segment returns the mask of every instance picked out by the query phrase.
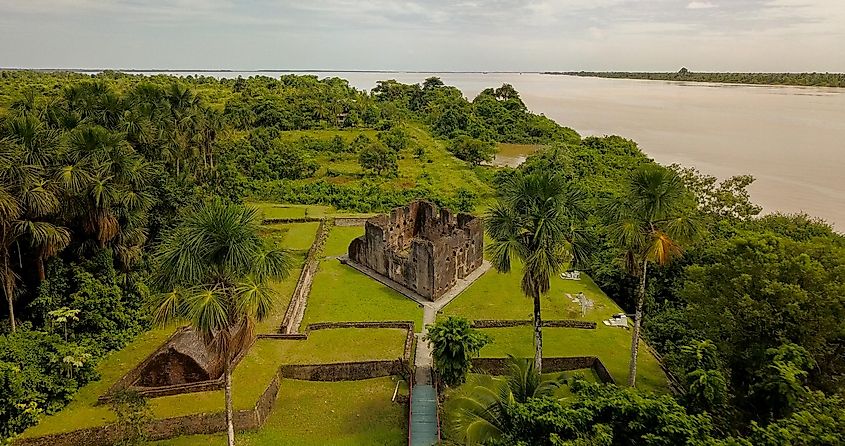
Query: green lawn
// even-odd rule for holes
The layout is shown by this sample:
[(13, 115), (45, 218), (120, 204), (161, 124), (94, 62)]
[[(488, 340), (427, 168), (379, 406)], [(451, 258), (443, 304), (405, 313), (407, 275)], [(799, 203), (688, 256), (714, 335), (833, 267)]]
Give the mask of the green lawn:
[(282, 204), (273, 202), (254, 201), (246, 204), (258, 208), (261, 212), (263, 219), (301, 218), (306, 216), (311, 217), (323, 217), (328, 214), (334, 212), (334, 208), (329, 206), (314, 205)]
[(417, 331), (421, 327), (423, 311), (416, 303), (388, 287), (359, 272), (350, 266), (342, 265), (337, 259), (326, 259), (321, 262), (313, 283), (304, 318), (304, 324), (318, 322), (341, 321), (362, 321), (413, 320)]
[(316, 237), (317, 230), (319, 226), (319, 222), (307, 222), (305, 223), (271, 224), (262, 226), (261, 231), (263, 236), (278, 244), (280, 247), (297, 251), (308, 252)]
[[(501, 274), (492, 269), (488, 271), (441, 311), (445, 315), (457, 315), (472, 319), (531, 319), (533, 312), (532, 301), (523, 294), (520, 288), (521, 266), (516, 263), (511, 273)], [(540, 297), (544, 319), (580, 319), (599, 322), (622, 310), (587, 276), (582, 273), (580, 281), (566, 280), (556, 277), (552, 278), (550, 292)], [(566, 293), (576, 296), (578, 292), (583, 292), (596, 305), (582, 318), (580, 312), (580, 305), (572, 302)]]
[[(543, 328), (543, 347), (544, 356), (598, 356), (618, 384), (624, 385), (627, 379), (631, 339), (629, 330), (601, 325), (595, 330), (588, 330), (564, 328)], [(481, 350), (481, 357), (503, 357), (509, 354), (525, 357), (533, 356), (533, 328), (528, 326), (524, 327), (485, 329), (481, 330), (491, 336), (492, 342)], [(668, 382), (656, 359), (641, 345), (638, 361), (638, 373), (637, 386), (642, 389), (664, 392), (668, 390)]]
[[(627, 381), (631, 331), (603, 325), (602, 320), (622, 311), (588, 276), (582, 274), (579, 281), (552, 278), (551, 291), (542, 297), (543, 319), (575, 319), (598, 322), (596, 330), (553, 328), (544, 329), (544, 356), (598, 356), (619, 384)], [(532, 301), (525, 297), (520, 290), (521, 265), (516, 264), (510, 274), (501, 274), (492, 269), (486, 273), (442, 310), (442, 315), (457, 315), (472, 319), (532, 319)], [(483, 330), (493, 337), (494, 342), (483, 349), (481, 355), (488, 357), (500, 357), (509, 353), (524, 356), (533, 356), (533, 339), (531, 326)], [(638, 386), (645, 389), (667, 391), (667, 381), (657, 360), (642, 346), (638, 362)], [(574, 296), (581, 291), (596, 305), (582, 317), (580, 313), (580, 305), (571, 301), (567, 294)]]
[(375, 360), (400, 358), (403, 354), (406, 331), (399, 329), (343, 328), (311, 331), (308, 335), (308, 340), (293, 342), (285, 353), (284, 363), (304, 364)]
[(348, 253), (348, 247), (353, 239), (364, 234), (364, 226), (334, 226), (331, 229), (323, 250), (323, 255), (327, 257), (332, 256), (340, 256)]
[[(406, 406), (391, 402), (396, 379), (389, 377), (358, 381), (342, 382), (312, 382), (292, 380), (283, 380), (275, 408), (263, 427), (256, 431), (238, 434), (238, 444), (248, 446), (319, 446), (326, 445), (349, 446), (380, 445), (403, 445), (407, 443), (407, 415)], [(207, 446), (226, 445), (225, 434), (182, 437), (154, 443), (159, 446), (185, 446), (201, 444)]]

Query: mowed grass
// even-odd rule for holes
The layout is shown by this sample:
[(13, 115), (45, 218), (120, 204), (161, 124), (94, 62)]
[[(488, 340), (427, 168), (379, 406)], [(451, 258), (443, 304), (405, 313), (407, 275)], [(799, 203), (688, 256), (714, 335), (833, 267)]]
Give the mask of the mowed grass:
[[(531, 300), (522, 293), (520, 286), (522, 270), (521, 264), (515, 263), (511, 272), (507, 274), (498, 273), (495, 269), (490, 269), (442, 310), (443, 315), (456, 315), (471, 319), (531, 319), (533, 315), (533, 305)], [(541, 297), (541, 306), (544, 319), (580, 319), (599, 323), (622, 310), (586, 275), (582, 274), (580, 280), (567, 280), (552, 276), (550, 291)], [(587, 311), (583, 318), (579, 303), (573, 303), (568, 294), (574, 297), (581, 291), (594, 303), (594, 308)]]
[(334, 208), (330, 206), (315, 205), (283, 204), (273, 202), (253, 201), (246, 204), (256, 208), (261, 212), (262, 219), (277, 219), (298, 218), (311, 217), (320, 218), (334, 212)]
[[(251, 409), (270, 383), (283, 363), (319, 363), (385, 359), (395, 359), (402, 356), (405, 336), (404, 331), (397, 329), (337, 329), (312, 332), (307, 341), (258, 339), (233, 373), (233, 403), (236, 410)], [(27, 430), (23, 436), (32, 437), (103, 425), (115, 421), (116, 417), (107, 405), (96, 405), (97, 398), (133, 367), (157, 349), (174, 330), (162, 329), (148, 332), (122, 350), (109, 355), (98, 367), (102, 377), (79, 390), (70, 404), (58, 413), (44, 418), (39, 424)], [(149, 405), (155, 418), (175, 417), (197, 413), (222, 411), (224, 407), (223, 391), (214, 391), (190, 393), (149, 399)]]
[[(407, 444), (407, 411), (404, 405), (393, 403), (391, 399), (397, 378), (387, 377), (358, 381), (336, 382), (312, 382), (283, 379), (274, 410), (261, 429), (236, 435), (238, 444), (248, 446), (321, 446), (326, 445), (349, 446), (381, 445), (390, 446)], [(189, 436), (153, 443), (159, 446), (191, 446), (200, 444), (207, 446), (222, 446), (226, 444), (225, 434)]]
[(304, 323), (339, 321), (364, 321), (409, 320), (414, 321), (416, 331), (421, 327), (423, 311), (417, 304), (399, 293), (335, 259), (324, 259), (320, 264), (312, 286), (306, 309)]
[(331, 229), (323, 249), (323, 255), (326, 257), (332, 257), (344, 255), (348, 254), (348, 247), (352, 240), (364, 234), (364, 226), (334, 226)]
[(293, 364), (306, 364), (377, 360), (386, 359), (390, 360), (401, 358), (403, 354), (406, 331), (398, 329), (347, 328), (319, 330), (309, 332), (307, 341), (299, 341), (291, 343), (284, 354), (283, 362)]
[[(582, 273), (580, 280), (567, 280), (556, 277), (551, 278), (551, 291), (540, 298), (544, 319), (573, 319), (597, 322), (596, 330), (560, 328), (544, 328), (544, 356), (598, 356), (617, 382), (623, 384), (627, 381), (631, 336), (630, 330), (606, 326), (601, 322), (622, 311), (588, 276)], [(486, 273), (442, 310), (440, 317), (456, 315), (471, 319), (517, 319), (528, 320), (532, 318), (533, 302), (520, 291), (521, 265), (516, 264), (510, 274), (501, 274), (492, 269)], [(503, 357), (510, 353), (519, 356), (533, 356), (533, 336), (531, 326), (484, 330), (494, 341), (483, 349), (480, 354), (485, 357)], [(649, 390), (667, 391), (667, 379), (654, 356), (641, 344), (638, 366), (638, 387)], [(575, 296), (582, 291), (594, 304), (594, 308), (588, 310), (582, 318), (579, 303), (574, 303), (567, 295)]]
[[(543, 328), (543, 353), (545, 357), (570, 356), (597, 356), (602, 362), (618, 384), (623, 385), (627, 381), (631, 339), (629, 330), (601, 325), (594, 330), (563, 328)], [(481, 330), (491, 337), (492, 342), (483, 348), (479, 354), (483, 357), (504, 357), (509, 354), (520, 357), (533, 357), (533, 330), (531, 326), (520, 327), (485, 329)], [(657, 360), (646, 349), (645, 345), (641, 343), (638, 361), (638, 370), (637, 387), (644, 390), (668, 392), (668, 381)]]
[(417, 304), (397, 292), (333, 258), (347, 253), (348, 246), (352, 239), (363, 234), (364, 230), (361, 226), (345, 227), (335, 226), (331, 230), (323, 251), (324, 258), (320, 263), (312, 285), (303, 324), (318, 322), (347, 321), (411, 320), (415, 322), (415, 328), (420, 329), (422, 322), (422, 310)]
[(307, 252), (315, 240), (319, 224), (318, 222), (307, 222), (303, 223), (275, 224), (263, 225), (261, 228), (261, 235), (277, 245), (278, 247), (296, 251)]

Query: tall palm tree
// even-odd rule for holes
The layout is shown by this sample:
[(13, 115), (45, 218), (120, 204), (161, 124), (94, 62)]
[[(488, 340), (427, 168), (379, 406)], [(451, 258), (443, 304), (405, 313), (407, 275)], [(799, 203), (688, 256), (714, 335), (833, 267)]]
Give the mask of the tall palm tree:
[(56, 254), (70, 242), (69, 230), (42, 219), (58, 211), (59, 202), (47, 180), (44, 166), (27, 163), (27, 149), (13, 139), (0, 139), (0, 259), (1, 264), (0, 277), (8, 306), (10, 325), (13, 332), (16, 328), (14, 305), (17, 276), (14, 270), (13, 251), (18, 253), (18, 268), (23, 269), (21, 250), (21, 245), (28, 245), (36, 250), (35, 260), (40, 280), (44, 280), (44, 263), (45, 259)]
[(460, 390), (464, 393), (453, 401), (447, 408), (451, 426), (456, 436), (468, 444), (476, 444), (500, 437), (508, 430), (507, 407), (517, 403), (525, 403), (532, 398), (552, 396), (566, 381), (563, 375), (555, 377), (541, 376), (536, 369), (533, 361), (529, 358), (516, 358), (509, 355), (508, 373), (504, 380), (487, 375), (474, 375)]
[(131, 220), (139, 221), (151, 205), (151, 200), (146, 191), (153, 167), (137, 154), (125, 139), (123, 134), (111, 132), (101, 126), (85, 126), (71, 132), (65, 160), (67, 164), (58, 170), (56, 178), (68, 195), (67, 211), (73, 218), (78, 219), (82, 230), (101, 248), (112, 243), (121, 233), (124, 227), (131, 226)]
[(533, 316), (535, 353), (534, 360), (537, 373), (542, 370), (542, 322), (540, 296), (550, 290), (550, 278), (555, 275), (567, 264), (581, 262), (586, 259), (587, 247), (586, 239), (578, 229), (578, 223), (584, 216), (581, 206), (583, 195), (579, 190), (573, 187), (560, 175), (548, 172), (518, 173), (506, 183), (499, 193), (499, 197), (485, 218), (486, 229), (492, 241), (487, 248), (493, 265), (499, 272), (506, 273), (510, 272), (514, 259), (520, 261), (523, 266), (521, 288), (524, 294), (533, 300)]
[(611, 240), (621, 251), (627, 271), (638, 280), (628, 382), (629, 386), (636, 386), (637, 361), (649, 263), (663, 266), (682, 254), (682, 245), (693, 240), (699, 232), (699, 225), (693, 215), (694, 203), (680, 178), (671, 170), (655, 165), (647, 165), (634, 172), (626, 192), (608, 205), (607, 211), (611, 221), (607, 231)]
[(259, 216), (257, 210), (237, 205), (225, 204), (218, 200), (199, 207), (187, 215), (176, 228), (166, 234), (154, 257), (157, 273), (155, 283), (164, 292), (153, 297), (154, 319), (163, 326), (173, 321), (187, 321), (211, 350), (222, 357), (224, 364), (224, 386), (228, 440), (230, 446), (234, 444), (234, 438), (231, 379), (233, 359), (251, 342), (254, 324), (268, 316), (274, 303), (274, 296), (269, 287), (269, 280), (284, 278), (290, 273), (292, 263), (290, 253), (286, 250), (266, 246), (259, 235)]

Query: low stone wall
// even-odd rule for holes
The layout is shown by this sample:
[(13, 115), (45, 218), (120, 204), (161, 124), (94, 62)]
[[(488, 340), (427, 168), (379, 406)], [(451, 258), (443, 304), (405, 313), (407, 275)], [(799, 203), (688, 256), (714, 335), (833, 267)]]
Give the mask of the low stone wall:
[(339, 217), (335, 216), (335, 226), (364, 226), (366, 222), (370, 217)]
[(263, 219), (262, 224), (266, 225), (273, 224), (296, 223), (316, 222), (324, 220), (322, 217), (291, 217), (287, 218), (283, 218)]
[(318, 228), (315, 240), (308, 252), (305, 262), (296, 286), (294, 290), (292, 298), (283, 318), (279, 333), (295, 333), (299, 331), (299, 325), (304, 314), (305, 308), (312, 284), (313, 278), (316, 273), (319, 262), (319, 256), (327, 239), (331, 225), (328, 220), (322, 219)]
[(279, 373), (283, 378), (312, 381), (353, 381), (401, 374), (404, 369), (403, 360), (383, 360), (348, 362), (324, 364), (290, 364), (281, 366)]
[[(501, 328), (521, 326), (533, 326), (533, 320), (486, 320), (476, 320), (472, 321), (473, 328)], [(594, 322), (575, 320), (545, 320), (542, 327), (564, 328), (587, 329), (596, 329), (597, 324)]]
[(259, 339), (266, 339), (289, 340), (307, 340), (308, 337), (306, 333), (292, 333), (288, 334), (282, 333), (266, 333), (262, 334), (258, 334), (257, 337)]
[[(592, 369), (596, 374), (600, 381), (606, 383), (615, 383), (615, 381), (607, 370), (602, 362), (597, 357), (591, 356), (581, 356), (577, 357), (543, 357), (543, 373), (551, 373), (587, 369)], [(492, 375), (505, 375), (509, 373), (510, 358), (473, 358), (472, 363), (473, 371), (481, 372)]]

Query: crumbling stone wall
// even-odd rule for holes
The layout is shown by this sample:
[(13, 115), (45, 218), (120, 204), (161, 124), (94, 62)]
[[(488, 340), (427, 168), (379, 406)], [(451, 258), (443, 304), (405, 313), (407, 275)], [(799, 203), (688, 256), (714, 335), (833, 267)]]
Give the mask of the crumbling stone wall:
[(389, 213), (370, 218), (365, 224), (365, 234), (353, 240), (348, 249), (349, 259), (373, 270), (433, 301), (445, 294), (459, 279), (463, 279), (483, 263), (483, 230), (480, 220), (468, 214), (452, 214), (448, 209), (439, 209), (432, 203), (420, 200), (403, 207), (394, 209)]

